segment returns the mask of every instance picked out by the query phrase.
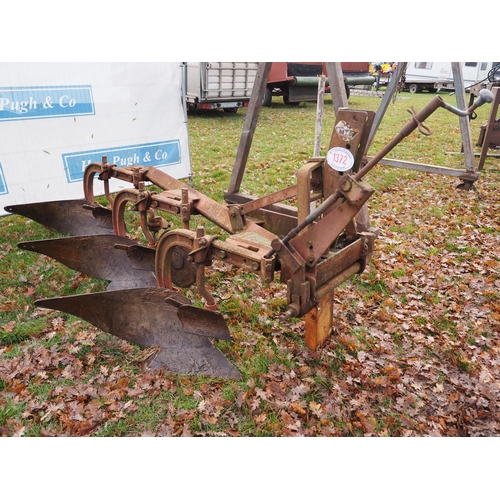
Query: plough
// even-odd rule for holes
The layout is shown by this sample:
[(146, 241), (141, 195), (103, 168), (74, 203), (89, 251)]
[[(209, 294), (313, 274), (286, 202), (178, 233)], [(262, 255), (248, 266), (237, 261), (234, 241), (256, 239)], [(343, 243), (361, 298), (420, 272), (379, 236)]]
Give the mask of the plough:
[[(273, 194), (239, 204), (220, 204), (155, 167), (134, 166), (117, 168), (103, 157), (101, 162), (88, 165), (84, 174), (84, 199), (78, 200), (44, 202), (4, 207), (6, 211), (27, 217), (62, 234), (62, 238), (18, 243), (19, 248), (44, 254), (79, 272), (109, 281), (108, 290), (103, 292), (35, 300), (37, 306), (66, 312), (79, 317), (101, 329), (128, 341), (152, 348), (146, 365), (153, 368), (165, 367), (173, 373), (240, 378), (240, 373), (209, 338), (231, 340), (229, 329), (205, 283), (205, 270), (216, 260), (259, 275), (263, 282), (270, 284), (278, 273), (287, 290), (286, 317), (300, 318), (310, 313), (342, 283), (354, 275), (362, 273), (374, 250), (375, 232), (357, 229), (356, 216), (375, 190), (362, 179), (387, 153), (417, 128), (422, 129), (424, 120), (440, 107), (462, 116), (471, 114), (477, 107), (492, 100), (491, 92), (483, 90), (473, 105), (465, 111), (449, 106), (438, 95), (419, 113), (412, 112), (412, 118), (384, 148), (368, 162), (363, 158), (375, 112), (339, 109), (326, 158), (312, 158), (297, 172), (297, 184)], [(139, 213), (141, 230), (148, 244), (138, 243), (127, 234), (125, 213), (129, 204)], [(225, 239), (206, 233), (204, 226), (193, 224), (193, 216), (202, 216), (227, 233)], [(103, 183), (109, 208), (99, 205), (94, 196), (95, 176)], [(204, 308), (196, 307), (178, 290), (194, 287), (204, 302)], [(278, 215), (274, 208), (283, 200), (297, 200), (295, 209)], [(111, 195), (108, 181), (113, 178), (129, 183), (130, 187)], [(181, 227), (174, 228), (161, 216), (161, 212), (173, 215)]]

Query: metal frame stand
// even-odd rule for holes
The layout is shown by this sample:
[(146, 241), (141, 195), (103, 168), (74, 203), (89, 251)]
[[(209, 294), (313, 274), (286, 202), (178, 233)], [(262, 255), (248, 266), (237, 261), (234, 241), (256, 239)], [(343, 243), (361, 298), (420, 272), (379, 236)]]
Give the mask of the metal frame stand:
[(491, 109), (487, 125), (485, 131), (483, 139), (479, 162), (478, 163), (478, 170), (482, 170), (487, 156), (493, 156), (498, 157), (498, 155), (488, 155), (488, 151), (490, 142), (490, 139), (493, 134), (493, 128), (495, 124), (497, 117), (498, 109), (500, 102), (500, 87), (494, 87), (491, 89), (494, 95), (494, 99), (491, 105)]
[[(475, 166), (474, 155), (471, 136), (469, 118), (467, 117), (459, 117), (463, 144), (463, 151), (465, 163), (465, 169), (452, 168), (441, 166), (424, 164), (394, 159), (384, 158), (380, 161), (380, 164), (393, 167), (415, 170), (424, 172), (458, 177), (463, 183), (457, 187), (468, 189), (472, 188), (473, 184), (480, 176)], [(396, 85), (399, 80), (402, 71), (406, 63), (398, 63), (396, 72), (393, 77), (385, 93), (375, 117), (373, 128), (367, 148), (367, 152), (380, 124), (390, 102), (396, 90)], [(461, 67), (460, 63), (452, 62), (452, 68), (458, 109), (466, 109), (465, 92)], [(367, 159), (372, 159), (368, 155)]]

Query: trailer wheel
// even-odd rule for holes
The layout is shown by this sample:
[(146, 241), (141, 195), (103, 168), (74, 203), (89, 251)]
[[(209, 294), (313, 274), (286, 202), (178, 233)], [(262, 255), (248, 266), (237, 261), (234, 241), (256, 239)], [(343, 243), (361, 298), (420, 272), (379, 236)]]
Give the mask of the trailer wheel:
[(419, 93), (421, 90), (420, 86), (418, 84), (414, 83), (412, 84), (410, 84), (408, 88), (410, 93)]
[(267, 87), (265, 91), (265, 92), (262, 105), (268, 107), (270, 107), (272, 103), (272, 92), (271, 88)]

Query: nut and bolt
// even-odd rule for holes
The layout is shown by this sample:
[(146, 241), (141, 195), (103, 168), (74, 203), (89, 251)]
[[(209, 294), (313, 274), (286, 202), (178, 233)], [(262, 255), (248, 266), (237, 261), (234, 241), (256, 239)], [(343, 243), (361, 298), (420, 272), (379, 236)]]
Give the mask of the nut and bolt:
[(351, 190), (352, 186), (351, 180), (347, 179), (346, 180), (341, 186), (341, 190), (345, 192), (349, 192)]
[(282, 245), (281, 241), (275, 240), (271, 243), (273, 250), (277, 251), (281, 250), (282, 246)]

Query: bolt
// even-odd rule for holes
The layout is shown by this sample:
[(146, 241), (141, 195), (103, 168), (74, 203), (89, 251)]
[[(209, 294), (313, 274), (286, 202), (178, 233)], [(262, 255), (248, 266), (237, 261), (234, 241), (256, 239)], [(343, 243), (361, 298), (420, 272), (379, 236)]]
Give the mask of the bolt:
[(240, 207), (237, 205), (233, 205), (228, 207), (229, 215), (230, 217), (234, 217), (238, 216), (240, 211)]
[(286, 318), (297, 317), (300, 315), (300, 306), (295, 303), (290, 303), (287, 308), (285, 312), (285, 316)]
[(281, 241), (274, 240), (271, 245), (272, 245), (273, 250), (277, 251), (281, 250), (282, 246), (282, 245)]
[(342, 185), (341, 187), (342, 191), (347, 192), (351, 191), (352, 185), (349, 179), (346, 179), (346, 180)]
[(260, 267), (259, 263), (255, 262), (252, 263), (252, 268), (254, 271), (258, 271)]

